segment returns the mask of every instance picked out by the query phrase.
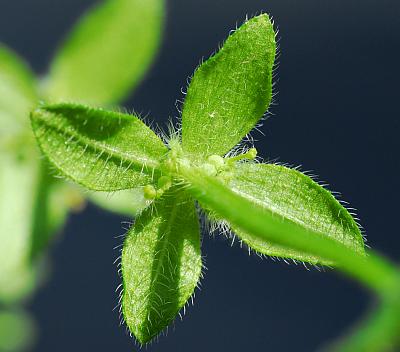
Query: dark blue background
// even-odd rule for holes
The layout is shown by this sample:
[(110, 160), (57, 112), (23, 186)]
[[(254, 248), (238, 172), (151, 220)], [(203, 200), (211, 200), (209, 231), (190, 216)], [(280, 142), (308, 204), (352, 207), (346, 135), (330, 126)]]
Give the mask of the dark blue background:
[[(312, 170), (356, 208), (367, 233), (369, 245), (395, 259), (400, 259), (398, 222), (400, 127), (399, 117), (400, 45), (400, 3), (396, 0), (310, 0), (306, 1), (284, 0), (170, 0), (163, 46), (151, 72), (133, 96), (126, 103), (126, 107), (148, 114), (163, 126), (168, 117), (177, 115), (175, 100), (183, 98), (180, 91), (201, 59), (212, 53), (235, 25), (249, 15), (256, 14), (263, 10), (273, 15), (280, 34), (281, 55), (277, 83), (277, 105), (272, 108), (274, 115), (262, 127), (265, 137), (255, 134), (260, 141), (255, 144), (265, 158), (274, 158)], [(338, 336), (359, 318), (372, 301), (358, 285), (332, 272), (323, 272), (247, 255), (237, 244), (232, 247), (224, 238), (204, 235), (203, 251), (207, 268), (201, 291), (196, 292), (195, 305), (189, 308), (183, 322), (178, 321), (167, 336), (147, 347), (146, 351), (249, 351), (258, 350), (281, 351), (313, 351), (326, 341)], [(40, 327), (40, 335), (35, 351), (130, 351), (138, 349), (119, 322), (118, 312), (113, 310), (117, 300), (116, 288), (120, 282), (114, 262), (119, 252), (113, 248), (123, 241), (115, 237), (124, 233), (122, 219), (90, 206), (82, 214), (71, 216), (62, 237), (52, 248), (53, 271), (51, 280), (38, 293), (30, 305)], [(0, 40), (14, 48), (31, 62), (36, 72), (43, 73), (59, 41), (82, 11), (95, 1), (86, 0), (0, 0)]]

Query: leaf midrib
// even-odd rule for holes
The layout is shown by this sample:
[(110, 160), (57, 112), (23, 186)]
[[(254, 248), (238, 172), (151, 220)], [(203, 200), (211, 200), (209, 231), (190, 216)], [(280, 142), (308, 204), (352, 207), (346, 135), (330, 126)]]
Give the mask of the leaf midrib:
[(167, 220), (164, 240), (162, 247), (160, 251), (160, 257), (157, 263), (157, 265), (155, 269), (155, 274), (150, 286), (151, 292), (153, 289), (157, 282), (160, 273), (160, 269), (165, 255), (167, 245), (169, 242), (169, 238), (171, 234), (172, 225), (176, 217), (178, 197), (177, 196), (174, 200), (171, 211), (171, 214), (168, 220)]
[[(273, 214), (289, 220), (305, 228), (308, 228), (314, 231), (318, 231), (309, 226), (309, 224), (289, 214), (282, 213), (278, 207), (273, 206), (273, 202), (268, 198), (269, 202), (265, 202), (252, 196), (245, 192), (240, 191), (239, 189), (234, 187), (232, 190), (241, 197), (246, 198), (250, 200), (264, 209), (264, 210), (269, 211)], [(354, 248), (354, 240), (358, 243), (360, 242), (359, 238), (354, 235), (351, 231), (346, 231), (346, 227), (341, 227), (344, 233), (348, 234), (352, 239), (352, 241), (344, 241), (345, 244), (351, 248)], [(339, 242), (335, 236), (328, 235), (329, 237)]]
[(132, 159), (129, 154), (117, 152), (113, 149), (105, 145), (92, 140), (79, 134), (73, 134), (71, 131), (65, 130), (61, 128), (55, 124), (49, 123), (49, 120), (41, 119), (42, 123), (50, 130), (52, 130), (58, 134), (62, 133), (65, 137), (71, 137), (84, 148), (88, 147), (93, 150), (97, 150), (106, 154), (112, 159), (120, 161), (122, 160), (123, 164), (128, 163), (131, 165), (136, 165), (135, 169), (139, 171), (145, 170), (148, 168), (153, 170), (159, 168), (159, 163), (154, 160), (146, 158), (142, 158)]

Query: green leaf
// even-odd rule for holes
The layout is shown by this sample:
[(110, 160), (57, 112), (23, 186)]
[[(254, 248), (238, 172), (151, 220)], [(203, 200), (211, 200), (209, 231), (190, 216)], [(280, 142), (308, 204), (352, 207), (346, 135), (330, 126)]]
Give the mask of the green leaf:
[(126, 323), (139, 342), (143, 344), (149, 341), (158, 334), (171, 322), (193, 293), (201, 273), (201, 261), (199, 224), (193, 200), (181, 191), (169, 189), (155, 204), (144, 211), (137, 219), (127, 236), (122, 253), (122, 271), (124, 286), (122, 308)]
[[(224, 219), (236, 229), (248, 234), (247, 241), (269, 243), (274, 246), (291, 250), (301, 255), (302, 260), (315, 264), (323, 264), (339, 266), (345, 271), (352, 272), (347, 266), (356, 263), (362, 265), (360, 258), (364, 258), (364, 251), (360, 247), (356, 253), (353, 248), (348, 246), (348, 242), (338, 238), (333, 237), (331, 233), (323, 233), (314, 231), (304, 224), (300, 224), (281, 216), (266, 208), (250, 198), (232, 191), (230, 187), (214, 177), (209, 176), (200, 170), (182, 167), (180, 171), (181, 175), (189, 184), (188, 191), (208, 210), (214, 212), (219, 219)], [(295, 259), (299, 259), (296, 253)], [(354, 237), (359, 236), (354, 233)]]
[(109, 211), (119, 214), (125, 215), (129, 217), (133, 217), (149, 205), (151, 201), (145, 198), (143, 191), (143, 187), (139, 187), (131, 190), (125, 190), (111, 193), (91, 192), (88, 194), (88, 198), (97, 205)]
[(11, 302), (18, 301), (29, 293), (34, 287), (35, 268), (30, 265), (30, 257), (29, 259), (33, 216), (33, 209), (36, 193), (37, 174), (36, 153), (33, 157), (28, 155), (25, 159), (6, 153), (0, 153), (0, 190), (1, 194), (0, 201), (0, 256), (1, 260), (0, 271), (0, 301), (7, 302)]
[(96, 105), (105, 105), (117, 102), (136, 86), (147, 70), (154, 56), (159, 43), (164, 13), (164, 0), (107, 0), (86, 14), (78, 24), (52, 63), (48, 80), (47, 92), (51, 99), (59, 101), (71, 100)]
[(43, 152), (57, 168), (74, 181), (92, 190), (107, 191), (115, 191), (123, 189), (132, 188), (151, 183), (159, 165), (159, 161), (166, 154), (167, 149), (159, 138), (139, 119), (133, 116), (114, 112), (107, 112), (101, 109), (92, 109), (81, 105), (65, 104), (41, 106), (31, 114), (32, 125), (34, 133)]
[(185, 151), (190, 153), (208, 155), (214, 154), (223, 155), (238, 143), (254, 126), (266, 111), (271, 101), (272, 89), (272, 70), (275, 54), (275, 34), (270, 20), (267, 15), (261, 15), (246, 22), (228, 38), (220, 51), (209, 59), (196, 70), (189, 86), (182, 111), (182, 144)]
[[(234, 175), (229, 184), (230, 188), (236, 193), (250, 200), (276, 216), (289, 220), (309, 230), (325, 234), (357, 252), (364, 253), (364, 248), (363, 238), (355, 221), (349, 213), (333, 196), (330, 192), (319, 185), (310, 178), (299, 171), (278, 165), (269, 164), (241, 163), (236, 165)], [(233, 226), (234, 232), (250, 247), (263, 254), (279, 257), (295, 259), (315, 263), (321, 263), (320, 258), (310, 256), (292, 249), (272, 244), (262, 239), (257, 238)]]
[(20, 58), (11, 50), (0, 44), (0, 137), (2, 140), (19, 131), (29, 125), (27, 117), (37, 98), (34, 77), (30, 70)]

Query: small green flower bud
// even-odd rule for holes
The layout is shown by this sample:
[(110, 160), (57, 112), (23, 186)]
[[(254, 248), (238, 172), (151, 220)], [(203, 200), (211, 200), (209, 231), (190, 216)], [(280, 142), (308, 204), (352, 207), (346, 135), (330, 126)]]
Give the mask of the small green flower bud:
[(217, 155), (212, 155), (208, 157), (207, 161), (212, 165), (214, 165), (217, 170), (219, 170), (223, 167), (225, 163), (223, 158), (221, 156)]
[(250, 148), (246, 154), (247, 154), (249, 159), (255, 159), (257, 155), (257, 149), (253, 147), (254, 148)]
[(157, 192), (155, 188), (151, 185), (147, 185), (143, 187), (144, 198), (150, 200), (152, 200), (156, 198), (157, 194)]

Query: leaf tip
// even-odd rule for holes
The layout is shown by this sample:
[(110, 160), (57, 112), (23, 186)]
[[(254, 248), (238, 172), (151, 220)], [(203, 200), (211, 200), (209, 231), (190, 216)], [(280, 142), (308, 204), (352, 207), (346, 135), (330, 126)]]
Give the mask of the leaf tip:
[(262, 13), (258, 15), (246, 20), (245, 23), (248, 23), (259, 26), (260, 27), (264, 27), (269, 29), (273, 29), (273, 24), (272, 17), (270, 16), (266, 13)]
[(43, 113), (42, 108), (39, 106), (32, 110), (31, 109), (30, 115), (30, 119), (32, 123), (38, 119), (39, 118), (40, 118)]

